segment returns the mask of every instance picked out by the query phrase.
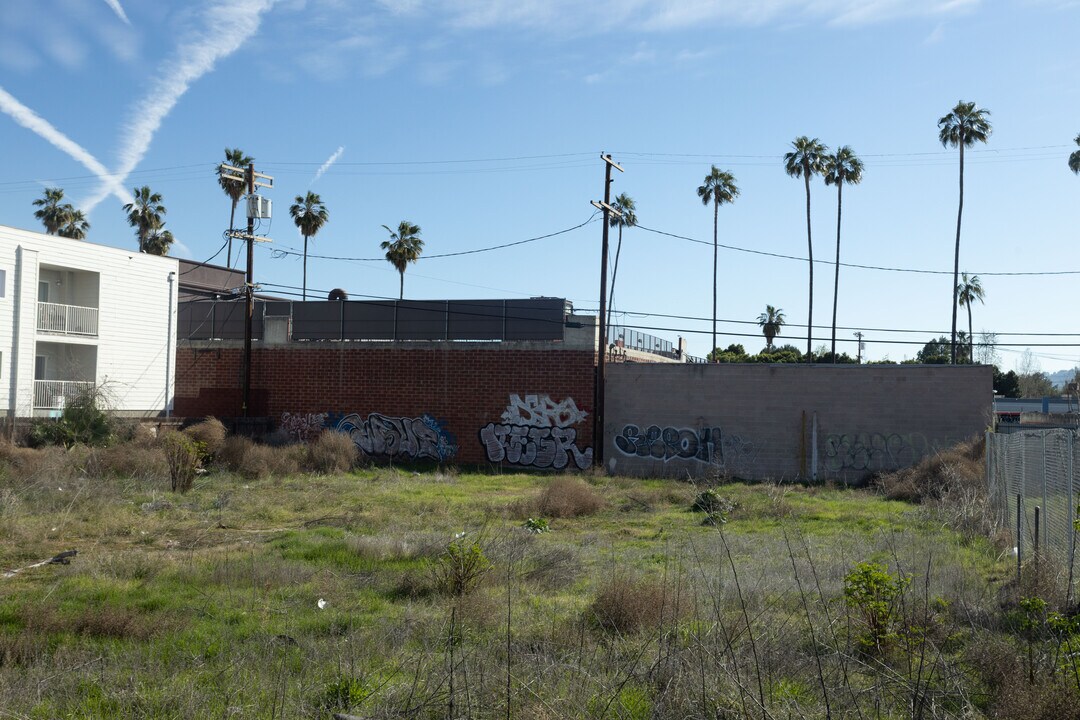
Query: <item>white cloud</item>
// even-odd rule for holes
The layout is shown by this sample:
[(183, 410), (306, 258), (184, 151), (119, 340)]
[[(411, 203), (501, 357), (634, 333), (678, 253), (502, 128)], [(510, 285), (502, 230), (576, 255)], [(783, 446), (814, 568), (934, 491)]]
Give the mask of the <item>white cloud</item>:
[(124, 203), (131, 202), (130, 197), (123, 188), (120, 181), (101, 163), (89, 152), (58, 130), (46, 120), (24, 105), (0, 87), (0, 111), (6, 113), (18, 124), (28, 129), (77, 161), (102, 180), (105, 195), (114, 194)]
[[(814, 20), (840, 25), (864, 25), (905, 17), (932, 16), (962, 12), (978, 6), (983, 0), (753, 0), (596, 0), (586, 3), (575, 0), (432, 0), (422, 6), (446, 16), (452, 25), (467, 28), (490, 28), (511, 26), (568, 30), (583, 32), (623, 29), (670, 30), (687, 28), (705, 23), (742, 26), (799, 20), (808, 21)], [(411, 14), (419, 11), (422, 3), (411, 1), (406, 3)], [(397, 14), (397, 4), (384, 0), (381, 4)]]
[(925, 45), (930, 45), (939, 43), (943, 40), (945, 35), (944, 28), (945, 27), (944, 23), (938, 23), (930, 34), (923, 41)]
[(126, 24), (130, 25), (130, 22), (123, 8), (118, 0), (105, 0), (106, 3), (121, 20)]
[(339, 146), (335, 152), (322, 164), (316, 172), (314, 177), (309, 185), (313, 184), (320, 179), (331, 166), (340, 158), (344, 151), (344, 146)]
[[(118, 182), (123, 183), (132, 170), (141, 162), (162, 122), (193, 83), (213, 69), (216, 63), (239, 49), (258, 29), (262, 14), (270, 9), (275, 0), (223, 0), (208, 7), (204, 15), (205, 26), (202, 32), (182, 45), (174, 57), (167, 62), (145, 98), (132, 111), (130, 120), (125, 124), (116, 177)], [(86, 210), (92, 209), (108, 195), (112, 188), (103, 186), (85, 201)]]

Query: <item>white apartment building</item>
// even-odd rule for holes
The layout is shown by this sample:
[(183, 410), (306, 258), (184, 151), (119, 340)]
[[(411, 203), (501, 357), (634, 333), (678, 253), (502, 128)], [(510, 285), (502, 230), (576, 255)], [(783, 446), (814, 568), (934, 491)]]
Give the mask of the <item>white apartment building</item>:
[(0, 407), (9, 425), (19, 418), (57, 416), (69, 400), (95, 387), (111, 410), (123, 415), (154, 416), (170, 411), (173, 403), (178, 260), (12, 228), (0, 225)]

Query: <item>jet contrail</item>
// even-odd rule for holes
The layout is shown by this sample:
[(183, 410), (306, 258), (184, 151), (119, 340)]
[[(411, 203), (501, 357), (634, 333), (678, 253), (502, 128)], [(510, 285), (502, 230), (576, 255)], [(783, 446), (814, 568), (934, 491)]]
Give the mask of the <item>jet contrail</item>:
[(339, 146), (337, 149), (317, 171), (313, 179), (309, 184), (309, 187), (319, 180), (324, 173), (339, 159), (345, 149), (344, 146)]
[[(192, 42), (180, 48), (175, 57), (165, 65), (149, 93), (133, 109), (130, 120), (125, 124), (115, 182), (122, 184), (142, 160), (162, 122), (193, 83), (213, 69), (216, 62), (230, 55), (242, 46), (258, 29), (262, 14), (271, 8), (276, 0), (222, 0), (209, 8), (205, 14), (206, 30)], [(84, 201), (85, 211), (91, 210), (113, 191), (104, 185)]]
[(120, 4), (119, 0), (105, 0), (106, 3), (123, 22), (129, 25), (131, 24), (123, 8)]
[(102, 181), (104, 195), (114, 194), (124, 203), (131, 202), (131, 198), (116, 177), (88, 151), (62, 133), (47, 121), (0, 87), (0, 110), (8, 115), (18, 124), (33, 132), (81, 164)]

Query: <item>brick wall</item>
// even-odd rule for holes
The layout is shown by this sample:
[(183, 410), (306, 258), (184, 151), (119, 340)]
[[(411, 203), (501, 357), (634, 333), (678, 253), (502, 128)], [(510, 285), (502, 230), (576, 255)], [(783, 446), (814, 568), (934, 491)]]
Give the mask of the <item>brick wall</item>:
[[(374, 455), (453, 460), (462, 463), (500, 462), (511, 466), (569, 468), (591, 463), (593, 406), (594, 352), (562, 349), (553, 344), (479, 344), (415, 343), (406, 348), (388, 344), (358, 346), (348, 343), (293, 343), (253, 350), (251, 415), (279, 419), (283, 413), (329, 413), (331, 421), (349, 431), (360, 446)], [(185, 343), (177, 352), (176, 415), (192, 417), (211, 415), (230, 418), (241, 414), (243, 350), (238, 343)]]
[(853, 482), (873, 474), (910, 465), (927, 454), (985, 431), (992, 412), (992, 367), (975, 366), (864, 365), (860, 366), (735, 364), (660, 366), (626, 364), (608, 367), (604, 459), (622, 475), (705, 476), (726, 473), (749, 479), (831, 478)]

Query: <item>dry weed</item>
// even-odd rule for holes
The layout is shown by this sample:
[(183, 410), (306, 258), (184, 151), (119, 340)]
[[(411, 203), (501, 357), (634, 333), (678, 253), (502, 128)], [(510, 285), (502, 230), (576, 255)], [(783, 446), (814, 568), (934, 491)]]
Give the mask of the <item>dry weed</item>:
[(535, 501), (534, 510), (526, 515), (554, 518), (571, 518), (595, 514), (603, 505), (603, 500), (589, 485), (579, 478), (563, 476), (554, 478)]
[(670, 615), (670, 607), (665, 609), (665, 599), (670, 603), (665, 587), (659, 583), (641, 578), (620, 577), (613, 580), (601, 590), (589, 608), (589, 613), (600, 628), (623, 635), (635, 633), (649, 627), (656, 627), (664, 616)]
[(204, 420), (186, 428), (182, 431), (196, 442), (201, 444), (203, 452), (210, 457), (214, 457), (221, 451), (227, 436), (227, 431), (224, 425), (214, 417), (208, 417)]
[(323, 473), (341, 473), (346, 472), (353, 468), (359, 458), (359, 451), (356, 445), (350, 437), (344, 433), (333, 431), (324, 431), (308, 447), (308, 463), (313, 470)]

